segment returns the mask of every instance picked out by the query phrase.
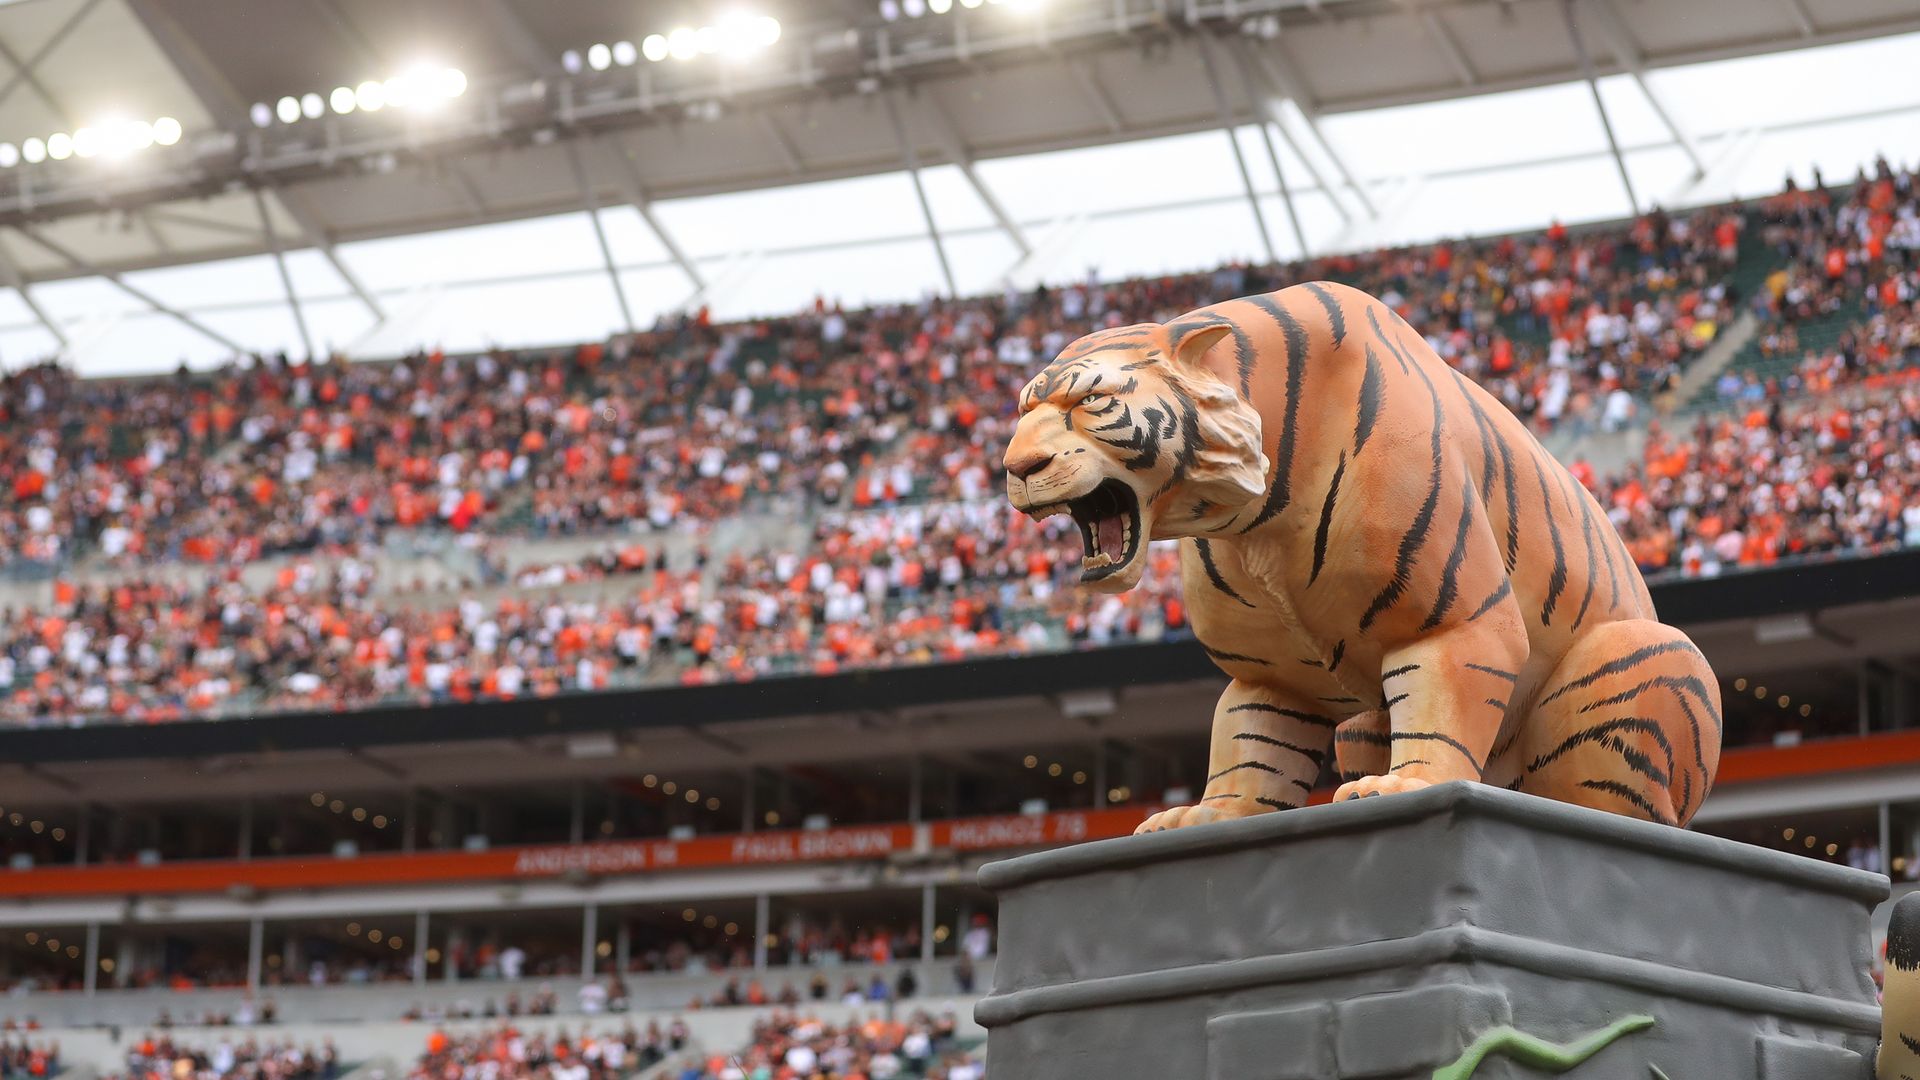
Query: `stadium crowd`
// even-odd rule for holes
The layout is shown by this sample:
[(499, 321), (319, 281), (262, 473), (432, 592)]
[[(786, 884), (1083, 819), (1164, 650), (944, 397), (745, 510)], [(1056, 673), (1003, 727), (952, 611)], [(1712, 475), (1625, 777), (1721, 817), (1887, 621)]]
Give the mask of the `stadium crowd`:
[(556, 1080), (623, 1080), (662, 1061), (668, 1053), (680, 1051), (688, 1042), (684, 1025), (676, 1020), (663, 1029), (656, 1019), (643, 1032), (630, 1023), (617, 1030), (594, 1032), (584, 1027), (571, 1036), (564, 1028), (548, 1033), (524, 1032), (511, 1023), (467, 1034), (451, 1035), (438, 1028), (428, 1035), (426, 1051), (408, 1070), (409, 1080), (529, 1080), (535, 1076)]
[(334, 1080), (339, 1074), (338, 1054), (330, 1039), (318, 1046), (298, 1046), (290, 1040), (266, 1041), (250, 1036), (238, 1042), (224, 1037), (210, 1047), (194, 1046), (167, 1035), (148, 1034), (128, 1048), (125, 1072), (107, 1080)]
[(751, 1043), (740, 1051), (693, 1058), (667, 1074), (674, 1080), (895, 1080), (900, 1077), (930, 1080), (985, 1080), (984, 1061), (957, 1041), (955, 1017), (949, 1010), (937, 1015), (918, 1011), (901, 1020), (878, 1013), (837, 1026), (810, 1015), (778, 1009), (755, 1025)]

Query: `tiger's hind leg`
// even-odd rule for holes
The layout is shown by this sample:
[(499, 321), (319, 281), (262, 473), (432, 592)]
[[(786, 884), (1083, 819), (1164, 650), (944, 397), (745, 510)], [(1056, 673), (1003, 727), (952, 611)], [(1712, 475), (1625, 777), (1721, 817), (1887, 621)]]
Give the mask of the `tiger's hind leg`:
[(1489, 779), (1502, 778), (1510, 788), (1575, 804), (1684, 826), (1710, 791), (1720, 753), (1721, 713), (1718, 685), (1703, 656), (1681, 631), (1650, 620), (1629, 620), (1599, 625), (1578, 636), (1540, 688), (1530, 714), (1508, 747), (1495, 747), (1499, 764), (1489, 770)]
[(1339, 781), (1344, 784), (1364, 777), (1386, 775), (1391, 765), (1390, 715), (1385, 709), (1355, 715), (1340, 723), (1335, 732), (1334, 741), (1335, 758)]

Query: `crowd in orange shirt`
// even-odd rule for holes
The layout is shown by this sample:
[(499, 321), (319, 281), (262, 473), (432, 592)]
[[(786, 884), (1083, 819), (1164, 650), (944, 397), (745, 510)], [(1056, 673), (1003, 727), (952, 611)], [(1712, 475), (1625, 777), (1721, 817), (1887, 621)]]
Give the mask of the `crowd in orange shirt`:
[(955, 1040), (956, 1023), (950, 1012), (935, 1015), (920, 1010), (904, 1018), (888, 1018), (879, 1012), (843, 1025), (828, 1024), (814, 1015), (778, 1010), (756, 1024), (750, 1045), (736, 1052), (715, 1054), (667, 1071), (671, 1080), (887, 1080), (913, 1078), (936, 1080), (985, 1080), (986, 1070), (982, 1060)]

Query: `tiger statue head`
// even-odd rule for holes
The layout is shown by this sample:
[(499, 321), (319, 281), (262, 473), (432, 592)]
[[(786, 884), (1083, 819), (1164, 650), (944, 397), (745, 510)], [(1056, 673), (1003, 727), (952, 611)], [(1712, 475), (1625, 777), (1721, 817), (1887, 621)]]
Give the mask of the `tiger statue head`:
[(1019, 399), (1020, 417), (1004, 459), (1011, 505), (1035, 520), (1068, 513), (1078, 525), (1084, 545), (1081, 583), (1102, 592), (1123, 592), (1137, 584), (1144, 568), (1143, 540), (1203, 536), (1222, 527), (1265, 491), (1268, 461), (1262, 450), (1261, 416), (1201, 360), (1232, 329), (1225, 325), (1186, 330), (1177, 343), (1164, 325), (1142, 324), (1095, 332), (1074, 342), (1026, 385)]

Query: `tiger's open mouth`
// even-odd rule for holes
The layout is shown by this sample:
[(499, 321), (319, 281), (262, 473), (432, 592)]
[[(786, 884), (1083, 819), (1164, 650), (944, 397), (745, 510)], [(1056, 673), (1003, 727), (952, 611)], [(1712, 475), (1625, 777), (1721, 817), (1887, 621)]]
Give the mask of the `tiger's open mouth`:
[(1129, 484), (1115, 479), (1106, 479), (1090, 493), (1067, 502), (1068, 510), (1081, 532), (1085, 554), (1082, 563), (1082, 583), (1097, 581), (1124, 568), (1133, 560), (1141, 541), (1141, 518), (1137, 496)]

